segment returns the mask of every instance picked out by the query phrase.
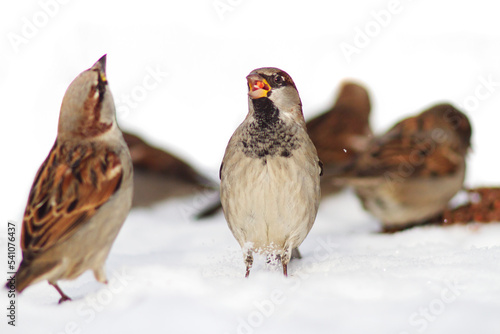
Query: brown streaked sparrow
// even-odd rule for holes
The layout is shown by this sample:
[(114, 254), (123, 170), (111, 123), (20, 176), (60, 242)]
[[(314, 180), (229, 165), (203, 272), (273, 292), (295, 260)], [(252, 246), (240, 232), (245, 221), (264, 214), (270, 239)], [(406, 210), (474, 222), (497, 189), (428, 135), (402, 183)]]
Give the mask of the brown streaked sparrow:
[(60, 303), (70, 299), (58, 286), (57, 281), (75, 279), (88, 269), (92, 270), (97, 281), (107, 283), (104, 264), (113, 243), (130, 209), (133, 189), (131, 160), (129, 152), (116, 121), (114, 101), (109, 88), (105, 72), (106, 56), (103, 56), (89, 69), (77, 76), (67, 89), (63, 99), (60, 113), (57, 138), (48, 156), (38, 171), (31, 189), (23, 220), (21, 239), (23, 258), (15, 277), (17, 290), (21, 292), (27, 287), (45, 279), (58, 290), (61, 296)]
[(338, 176), (346, 167), (356, 159), (357, 155), (365, 149), (372, 136), (369, 120), (371, 105), (369, 95), (366, 89), (362, 86), (353, 82), (346, 81), (342, 84), (335, 103), (330, 109), (310, 120), (306, 123), (309, 135), (317, 150), (319, 157), (324, 165), (324, 173), (321, 179), (321, 189), (322, 197), (335, 193), (343, 188), (333, 181), (334, 177)]
[(439, 104), (417, 115), (399, 122), (383, 135), (373, 139), (366, 150), (357, 159), (351, 167), (351, 177), (347, 178), (349, 184), (353, 186), (365, 209), (381, 221), (385, 231), (394, 231), (422, 223), (439, 215), (445, 210), (449, 201), (462, 187), (465, 175), (466, 155), (469, 149), (472, 130), (468, 118), (461, 112), (448, 104)]
[(287, 267), (292, 251), (301, 244), (312, 227), (316, 216), (320, 199), (320, 177), (322, 166), (313, 143), (308, 136), (302, 110), (302, 104), (294, 82), (286, 72), (276, 68), (260, 68), (251, 72), (247, 77), (249, 89), (249, 112), (242, 124), (236, 129), (227, 146), (220, 170), (221, 186), (221, 201), (224, 214), (230, 229), (242, 248), (248, 277), (252, 265), (254, 252), (262, 253), (281, 260), (284, 275), (287, 276)]

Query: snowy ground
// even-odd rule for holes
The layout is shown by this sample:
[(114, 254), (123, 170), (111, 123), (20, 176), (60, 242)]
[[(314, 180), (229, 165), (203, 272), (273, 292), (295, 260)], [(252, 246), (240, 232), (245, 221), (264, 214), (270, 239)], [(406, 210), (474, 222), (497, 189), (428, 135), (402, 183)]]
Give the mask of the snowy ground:
[(489, 333), (499, 333), (500, 285), (500, 249), (498, 240), (500, 225), (440, 227), (419, 228), (392, 235), (376, 234), (377, 223), (362, 212), (354, 196), (348, 192), (323, 202), (316, 224), (301, 248), (303, 259), (293, 261), (290, 266), (291, 277), (284, 280), (279, 267), (266, 267), (263, 259), (257, 259), (249, 279), (244, 278), (244, 266), (239, 248), (220, 215), (205, 223), (186, 220), (186, 214), (196, 206), (193, 200), (176, 201), (147, 210), (136, 210), (132, 212), (113, 249), (108, 261), (109, 287), (96, 283), (90, 272), (74, 282), (61, 283), (62, 289), (75, 300), (58, 306), (58, 293), (45, 282), (30, 288), (18, 299), (18, 333), (31, 333), (36, 329), (43, 329), (42, 333), (128, 333), (147, 332), (190, 333)]
[[(366, 84), (372, 94), (374, 130), (383, 131), (396, 121), (439, 101), (448, 101), (462, 108), (475, 128), (466, 181), (467, 186), (499, 185), (498, 126), (500, 119), (500, 35), (499, 6), (490, 0), (472, 2), (391, 0), (337, 2), (200, 0), (194, 1), (96, 1), (30, 0), (0, 3), (0, 90), (2, 94), (1, 149), (4, 157), (0, 166), (0, 254), (1, 271), (6, 272), (7, 220), (19, 223), (34, 175), (55, 140), (59, 107), (65, 90), (76, 75), (93, 64), (101, 55), (108, 53), (108, 79), (116, 101), (120, 126), (180, 155), (215, 178), (228, 139), (247, 111), (245, 76), (255, 67), (278, 66), (291, 74), (299, 89), (306, 119), (325, 109), (333, 100), (337, 86), (344, 78), (354, 78)], [(110, 285), (100, 285), (89, 272), (77, 280), (60, 284), (75, 301), (57, 306), (57, 292), (44, 282), (29, 288), (17, 300), (17, 328), (7, 326), (7, 318), (0, 313), (0, 333), (125, 333), (148, 332), (197, 333), (500, 333), (500, 224), (419, 228), (391, 235), (377, 234), (378, 223), (364, 212), (349, 191), (322, 202), (315, 226), (301, 247), (303, 259), (290, 264), (291, 277), (285, 281), (277, 268), (266, 268), (262, 259), (256, 262), (249, 279), (243, 279), (244, 267), (240, 251), (221, 215), (201, 224), (189, 218), (208, 197), (204, 195), (161, 204), (154, 208), (132, 211), (113, 248), (107, 264)], [(0, 310), (7, 308), (7, 296), (0, 293)], [(224, 13), (215, 9), (214, 3), (229, 5)], [(349, 45), (357, 50), (349, 56), (341, 50)]]

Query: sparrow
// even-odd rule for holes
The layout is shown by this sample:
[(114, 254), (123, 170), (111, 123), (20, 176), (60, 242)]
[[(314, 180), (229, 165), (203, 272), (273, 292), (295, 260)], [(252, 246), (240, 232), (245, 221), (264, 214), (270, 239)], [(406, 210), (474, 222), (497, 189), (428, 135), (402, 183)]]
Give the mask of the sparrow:
[(276, 68), (259, 68), (247, 75), (249, 111), (245, 119), (235, 131), (228, 143), (220, 169), (220, 196), (224, 215), (231, 231), (242, 248), (247, 278), (253, 263), (253, 253), (266, 254), (269, 258), (281, 260), (283, 274), (287, 277), (287, 267), (293, 250), (301, 244), (312, 227), (317, 213), (320, 199), (320, 176), (322, 172), (322, 166), (313, 143), (308, 136), (300, 98), (296, 87), (291, 77), (285, 72)]
[(370, 98), (366, 89), (362, 86), (353, 82), (346, 81), (342, 84), (335, 103), (331, 108), (310, 120), (306, 123), (309, 135), (317, 150), (319, 157), (324, 165), (324, 174), (321, 179), (321, 191), (323, 199), (329, 194), (334, 194), (343, 188), (334, 182), (336, 176), (340, 176), (347, 165), (348, 167), (366, 147), (373, 135), (370, 126), (369, 119), (371, 107)]
[(364, 208), (381, 221), (386, 232), (392, 232), (423, 223), (441, 214), (447, 207), (448, 202), (462, 187), (465, 175), (466, 163), (466, 155), (469, 150), (472, 131), (468, 118), (461, 112), (449, 104), (438, 104), (416, 116), (400, 121), (384, 134), (373, 139), (365, 150), (350, 167), (350, 175), (346, 182), (353, 187)]
[(497, 222), (500, 221), (500, 187), (479, 187), (481, 188), (466, 189), (469, 198), (467, 202), (457, 207), (445, 210), (440, 223), (444, 225), (455, 224), (462, 224), (474, 222), (481, 223)]
[(215, 187), (212, 181), (198, 172), (192, 167), (181, 159), (166, 151), (152, 146), (139, 137), (130, 133), (123, 131), (123, 136), (129, 149), (132, 160), (134, 171), (134, 191), (132, 207), (138, 207), (149, 206), (169, 198), (192, 195), (203, 190), (213, 190)]
[[(371, 106), (368, 92), (364, 87), (353, 82), (346, 81), (342, 85), (336, 101), (331, 108), (310, 120), (306, 124), (309, 136), (316, 148), (320, 159), (324, 165), (324, 173), (321, 179), (321, 190), (322, 198), (340, 191), (344, 186), (335, 181), (337, 177), (343, 175), (346, 167), (350, 165), (365, 148), (373, 135), (370, 127), (369, 120)], [(221, 204), (219, 199), (198, 213), (196, 219), (202, 219), (214, 215), (221, 209)], [(298, 252), (294, 257), (301, 257)]]
[(129, 152), (116, 121), (114, 100), (109, 89), (105, 71), (106, 55), (101, 58), (89, 69), (77, 76), (67, 89), (62, 102), (59, 119), (57, 138), (48, 156), (39, 169), (32, 185), (24, 215), (21, 234), (21, 245), (23, 258), (15, 276), (16, 290), (22, 292), (25, 288), (42, 280), (47, 280), (59, 293), (61, 297), (59, 303), (70, 299), (58, 286), (58, 281), (75, 279), (88, 269), (92, 270), (97, 281), (107, 283), (104, 264), (113, 243), (131, 207), (133, 188), (133, 173), (131, 159)]

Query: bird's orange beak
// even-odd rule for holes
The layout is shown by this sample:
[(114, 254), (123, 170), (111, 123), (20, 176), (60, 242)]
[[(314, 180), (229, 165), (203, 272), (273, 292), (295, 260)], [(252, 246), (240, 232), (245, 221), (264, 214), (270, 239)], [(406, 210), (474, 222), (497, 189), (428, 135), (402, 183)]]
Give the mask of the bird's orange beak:
[(248, 94), (250, 98), (255, 99), (266, 97), (268, 93), (271, 89), (270, 86), (266, 80), (259, 75), (257, 74), (251, 74), (247, 76), (248, 86), (249, 84), (249, 90)]

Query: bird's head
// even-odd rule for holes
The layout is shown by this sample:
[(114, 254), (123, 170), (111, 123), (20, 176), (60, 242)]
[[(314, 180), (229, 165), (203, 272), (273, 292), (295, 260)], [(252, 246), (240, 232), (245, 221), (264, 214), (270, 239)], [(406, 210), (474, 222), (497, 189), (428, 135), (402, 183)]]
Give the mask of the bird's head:
[[(290, 118), (303, 121), (302, 104), (295, 84), (290, 76), (284, 71), (277, 68), (267, 67), (269, 68), (261, 68), (254, 70), (247, 76), (248, 88), (248, 93), (250, 105), (250, 110), (256, 112), (270, 112), (267, 110), (276, 109), (279, 111), (280, 118), (285, 119)], [(275, 107), (270, 109), (270, 106)]]
[(78, 75), (69, 86), (65, 93), (61, 107), (58, 130), (58, 136), (65, 136), (82, 137), (86, 138), (98, 136), (110, 130), (116, 126), (114, 101), (111, 93), (108, 87), (108, 82), (106, 76), (106, 55), (103, 55), (92, 67)]

